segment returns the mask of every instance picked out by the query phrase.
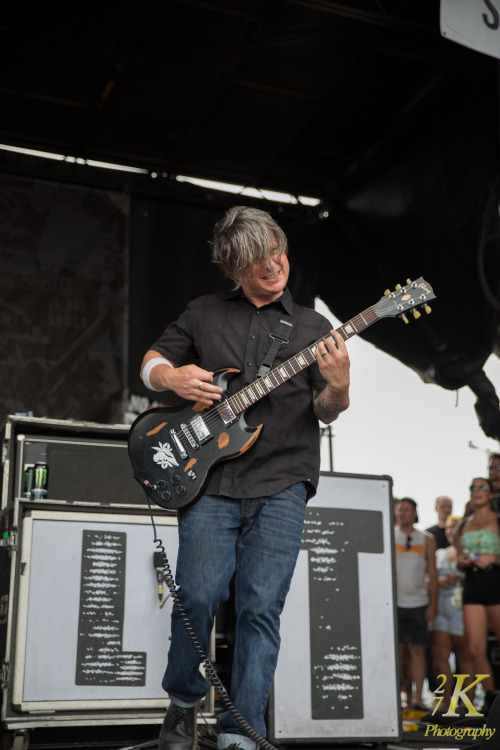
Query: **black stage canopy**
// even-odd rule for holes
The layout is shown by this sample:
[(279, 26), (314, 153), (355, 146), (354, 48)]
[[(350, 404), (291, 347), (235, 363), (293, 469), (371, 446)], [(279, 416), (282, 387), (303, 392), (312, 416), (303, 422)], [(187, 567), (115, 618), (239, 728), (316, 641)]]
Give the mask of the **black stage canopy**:
[[(499, 89), (499, 63), (495, 58), (463, 47), (440, 36), (439, 1), (385, 0), (131, 0), (111, 0), (72, 8), (53, 3), (31, 6), (10, 4), (0, 19), (0, 143), (65, 155), (71, 160), (57, 161), (0, 150), (0, 173), (124, 192), (131, 198), (131, 258), (136, 265), (143, 239), (133, 225), (144, 210), (197, 219), (206, 249), (207, 229), (221, 209), (243, 198), (228, 198), (211, 189), (199, 190), (176, 180), (180, 174), (321, 199), (318, 207), (258, 202), (282, 220), (290, 236), (295, 270), (292, 285), (305, 303), (319, 294), (341, 320), (348, 319), (388, 287), (423, 274), (438, 295), (433, 314), (412, 327), (412, 333), (382, 325), (369, 329), (365, 337), (445, 389), (470, 385), (477, 397), (476, 410), (485, 434), (500, 440), (500, 412), (495, 388), (481, 370), (490, 353), (500, 354)], [(206, 282), (190, 254), (179, 271), (187, 297)], [(498, 39), (500, 1), (488, 0), (481, 12)], [(118, 163), (144, 170), (136, 174), (101, 169), (84, 162), (91, 160)]]

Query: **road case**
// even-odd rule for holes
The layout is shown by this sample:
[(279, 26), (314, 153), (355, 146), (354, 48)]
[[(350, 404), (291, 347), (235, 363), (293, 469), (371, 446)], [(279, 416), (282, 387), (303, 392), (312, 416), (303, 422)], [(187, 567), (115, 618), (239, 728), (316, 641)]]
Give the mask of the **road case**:
[(396, 606), (392, 482), (391, 477), (332, 473), (322, 473), (317, 494), (308, 505), (299, 557), (281, 620), (281, 647), (270, 704), (269, 735), (277, 743), (343, 742), (369, 742), (396, 741), (402, 734), (399, 699), (398, 648)]
[(144, 511), (147, 507), (146, 495), (134, 479), (128, 456), (127, 444), (129, 425), (104, 425), (97, 423), (12, 416), (7, 418), (3, 432), (3, 455), (2, 509), (7, 508), (15, 499), (23, 496), (25, 472), (43, 462), (48, 468), (48, 498), (53, 506), (57, 504), (92, 505), (115, 508), (134, 506)]
[[(174, 574), (177, 551), (177, 515), (156, 507), (150, 511), (145, 494), (133, 478), (127, 451), (128, 426), (17, 417), (9, 417), (4, 427), (2, 445), (2, 536), (0, 550), (0, 621), (2, 730), (17, 733), (40, 728), (161, 724), (169, 700), (160, 686), (168, 653), (172, 599), (165, 584), (163, 566), (158, 556), (162, 544)], [(46, 498), (23, 497), (25, 469), (43, 461), (49, 467)], [(201, 721), (215, 723), (213, 689), (203, 703)], [(215, 634), (209, 656), (214, 658)]]

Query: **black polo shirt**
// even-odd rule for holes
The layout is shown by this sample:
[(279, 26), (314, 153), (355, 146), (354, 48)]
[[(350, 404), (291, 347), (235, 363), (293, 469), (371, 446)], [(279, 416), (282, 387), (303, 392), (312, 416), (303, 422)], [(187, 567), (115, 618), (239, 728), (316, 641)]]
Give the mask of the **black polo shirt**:
[[(319, 440), (319, 423), (313, 412), (313, 390), (322, 390), (326, 385), (315, 362), (263, 398), (246, 412), (245, 419), (250, 426), (264, 425), (260, 437), (250, 449), (239, 457), (216, 464), (204, 488), (205, 493), (240, 498), (267, 496), (274, 494), (299, 481), (309, 482), (309, 497), (314, 494), (319, 476), (320, 459)], [(257, 308), (244, 297), (240, 290), (203, 296), (191, 302), (176, 322), (168, 326), (151, 348), (179, 365), (195, 362), (210, 372), (229, 367), (242, 371), (231, 380), (230, 391), (234, 393), (255, 380), (261, 363), (271, 343), (270, 337), (284, 311), (292, 315), (292, 298), (287, 288), (283, 295), (273, 303)], [(301, 307), (288, 344), (282, 345), (276, 357), (273, 368), (327, 334), (331, 328), (329, 321), (314, 310)]]

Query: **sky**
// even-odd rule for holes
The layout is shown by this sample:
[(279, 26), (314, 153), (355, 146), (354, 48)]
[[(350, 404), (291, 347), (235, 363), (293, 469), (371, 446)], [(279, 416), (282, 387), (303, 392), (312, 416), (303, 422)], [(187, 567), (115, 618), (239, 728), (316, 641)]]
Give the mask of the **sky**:
[[(500, 452), (500, 444), (486, 436), (479, 425), (474, 408), (475, 396), (467, 386), (452, 392), (435, 385), (424, 383), (417, 373), (359, 336), (355, 336), (346, 341), (351, 363), (351, 406), (332, 424), (333, 442), (333, 471), (354, 474), (387, 475), (393, 478), (393, 495), (397, 497), (410, 496), (417, 502), (419, 517), (418, 528), (424, 529), (436, 523), (435, 500), (439, 495), (447, 495), (453, 499), (453, 512), (460, 516), (469, 497), (468, 487), (472, 478), (487, 475), (488, 451)], [(500, 359), (492, 354), (483, 368), (500, 396)], [(334, 329), (342, 325), (320, 299), (315, 308), (331, 321)], [(322, 471), (331, 471), (327, 438), (322, 438)], [(394, 325), (403, 325), (397, 318)]]

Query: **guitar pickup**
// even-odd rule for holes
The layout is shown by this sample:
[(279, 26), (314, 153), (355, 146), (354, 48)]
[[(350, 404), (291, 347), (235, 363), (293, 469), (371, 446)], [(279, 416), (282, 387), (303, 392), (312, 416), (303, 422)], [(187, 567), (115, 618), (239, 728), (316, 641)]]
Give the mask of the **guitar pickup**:
[(212, 436), (204, 421), (201, 416), (198, 416), (192, 420), (191, 419), (190, 425), (194, 433), (196, 438), (200, 444), (207, 442)]
[(234, 412), (226, 400), (219, 404), (217, 411), (222, 420), (226, 426), (234, 422), (237, 418)]

